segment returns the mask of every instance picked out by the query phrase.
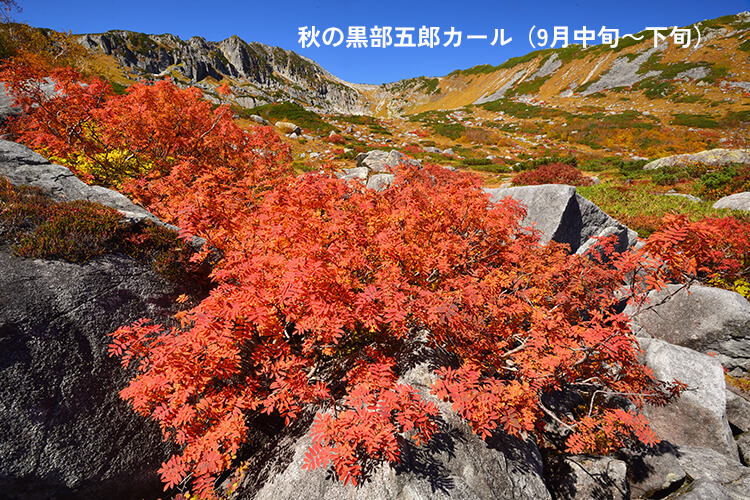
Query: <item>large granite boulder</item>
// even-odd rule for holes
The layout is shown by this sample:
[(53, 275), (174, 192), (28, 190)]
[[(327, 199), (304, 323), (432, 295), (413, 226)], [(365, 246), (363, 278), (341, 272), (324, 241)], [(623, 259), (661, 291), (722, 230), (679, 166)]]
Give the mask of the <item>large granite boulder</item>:
[(79, 179), (66, 167), (53, 164), (45, 158), (24, 145), (0, 139), (0, 176), (7, 178), (13, 186), (27, 185), (39, 187), (54, 200), (59, 201), (85, 200), (100, 203), (119, 210), (125, 217), (134, 222), (145, 219), (161, 223), (158, 218), (133, 202), (119, 192), (99, 186), (91, 186), (86, 184)]
[(169, 454), (157, 425), (136, 414), (118, 395), (129, 377), (117, 360), (108, 356), (109, 333), (142, 317), (148, 317), (160, 322), (168, 321), (175, 312), (175, 298), (185, 291), (152, 271), (150, 267), (123, 256), (111, 255), (100, 257), (83, 264), (15, 257), (4, 243), (0, 249), (0, 378), (0, 497), (19, 500), (66, 499), (156, 498), (163, 488), (156, 471)]
[(593, 242), (591, 238), (615, 234), (617, 243), (616, 250), (623, 251), (635, 244), (637, 240), (637, 234), (606, 214), (594, 204), (576, 193), (575, 187), (566, 185), (550, 184), (534, 186), (524, 186), (504, 188), (485, 188), (493, 203), (510, 196), (527, 207), (527, 215), (522, 224), (534, 227), (542, 233), (542, 242), (552, 241), (569, 244), (571, 252), (585, 252)]
[(440, 409), (440, 431), (427, 447), (417, 448), (404, 442), (401, 464), (394, 467), (384, 464), (378, 465), (366, 481), (355, 487), (333, 480), (328, 470), (320, 469), (311, 472), (302, 469), (303, 458), (311, 443), (309, 435), (310, 419), (298, 422), (282, 431), (251, 457), (249, 467), (253, 474), (249, 473), (232, 498), (236, 500), (318, 500), (491, 500), (542, 500), (551, 498), (542, 476), (542, 460), (539, 450), (532, 442), (519, 440), (500, 433), (485, 442), (472, 432), (465, 422), (450, 410), (450, 404), (440, 402), (428, 394), (433, 375), (425, 362), (409, 371), (401, 380), (417, 388), (426, 398), (436, 402)]
[(668, 285), (662, 291), (649, 293), (649, 302), (644, 309), (638, 312), (631, 308), (626, 308), (626, 313), (634, 315), (633, 322), (636, 329), (652, 337), (704, 353), (715, 353), (717, 360), (730, 370), (737, 368), (750, 370), (750, 303), (738, 293), (722, 289), (698, 285), (694, 285), (687, 289), (679, 285)]
[(676, 379), (688, 385), (688, 390), (684, 391), (676, 401), (666, 406), (647, 406), (644, 412), (651, 426), (660, 438), (676, 445), (711, 448), (732, 460), (739, 460), (738, 450), (726, 416), (726, 387), (723, 368), (717, 359), (697, 352), (687, 348), (673, 345), (656, 339), (640, 339), (645, 353), (645, 364), (653, 370), (656, 379), (670, 382)]
[(686, 166), (697, 163), (718, 167), (735, 163), (746, 164), (750, 164), (750, 149), (739, 149), (735, 150), (718, 148), (691, 154), (682, 154), (670, 156), (658, 159), (647, 164), (642, 168), (645, 170), (652, 170), (667, 166)]
[(718, 209), (726, 209), (750, 211), (750, 192), (741, 192), (726, 196), (720, 199), (713, 204), (713, 208)]

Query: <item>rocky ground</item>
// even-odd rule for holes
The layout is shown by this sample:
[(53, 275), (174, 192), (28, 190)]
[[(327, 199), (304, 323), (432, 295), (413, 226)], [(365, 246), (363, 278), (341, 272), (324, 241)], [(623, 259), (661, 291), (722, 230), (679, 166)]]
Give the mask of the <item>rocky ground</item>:
[[(695, 285), (689, 293), (675, 286), (653, 297), (650, 310), (632, 311), (633, 327), (644, 350), (644, 361), (663, 381), (678, 378), (691, 387), (673, 406), (647, 408), (647, 416), (663, 442), (654, 448), (624, 450), (616, 457), (543, 455), (534, 443), (497, 435), (485, 444), (441, 402), (441, 431), (428, 448), (408, 449), (400, 467), (378, 467), (363, 486), (356, 489), (331, 481), (322, 469), (312, 473), (301, 470), (312, 415), (304, 416), (287, 429), (257, 428), (251, 438), (255, 444), (247, 464), (253, 470), (237, 488), (232, 498), (494, 499), (593, 498), (748, 499), (750, 492), (750, 395), (726, 384), (722, 365), (738, 373), (750, 369), (750, 303), (737, 293)], [(167, 453), (158, 430), (133, 413), (116, 395), (127, 376), (106, 353), (108, 332), (145, 314), (165, 321), (174, 311), (180, 289), (137, 263), (121, 256), (103, 256), (84, 264), (16, 258), (5, 245), (0, 250), (2, 260), (0, 334), (3, 355), (0, 367), (0, 490), (5, 498), (158, 498), (162, 487), (155, 470)], [(528, 219), (550, 239), (569, 243), (574, 251), (585, 249), (589, 238), (607, 233), (619, 233), (622, 250), (636, 243), (633, 233), (567, 186), (549, 185), (487, 190), (495, 199), (511, 195), (529, 206)], [(88, 197), (87, 189), (37, 154), (20, 145), (4, 141), (0, 143), (0, 172), (17, 184), (37, 184), (59, 198)], [(360, 155), (357, 166), (340, 174), (380, 189), (387, 185), (389, 164), (403, 159), (395, 152)], [(409, 347), (419, 361), (402, 377), (425, 394), (430, 384), (429, 351), (418, 345)], [(91, 189), (99, 200), (129, 214), (137, 212), (118, 196)]]

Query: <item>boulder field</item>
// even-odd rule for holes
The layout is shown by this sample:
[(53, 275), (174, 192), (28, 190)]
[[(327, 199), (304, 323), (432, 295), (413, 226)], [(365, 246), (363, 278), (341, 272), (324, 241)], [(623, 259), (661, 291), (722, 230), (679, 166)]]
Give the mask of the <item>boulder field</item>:
[[(644, 361), (662, 380), (681, 379), (691, 387), (675, 405), (647, 409), (646, 414), (663, 442), (652, 448), (624, 450), (615, 457), (555, 456), (542, 453), (532, 441), (523, 441), (498, 433), (486, 442), (478, 438), (447, 404), (440, 402), (440, 432), (426, 448), (406, 447), (399, 467), (377, 466), (366, 483), (356, 488), (333, 482), (325, 470), (305, 471), (300, 467), (310, 439), (311, 412), (286, 427), (269, 424), (252, 429), (246, 456), (249, 472), (231, 497), (238, 500), (263, 499), (589, 499), (594, 498), (749, 499), (750, 491), (750, 403), (746, 395), (726, 385), (723, 366), (739, 375), (750, 369), (750, 303), (737, 293), (695, 285), (689, 294), (673, 286), (653, 296), (648, 310), (632, 311), (634, 331), (642, 344)], [(170, 452), (155, 424), (136, 414), (117, 396), (129, 376), (107, 352), (109, 332), (144, 316), (167, 323), (176, 311), (175, 297), (190, 291), (156, 274), (147, 266), (121, 255), (105, 255), (81, 264), (17, 257), (6, 242), (0, 249), (0, 499), (157, 499), (164, 495), (156, 470)], [(617, 234), (620, 251), (637, 243), (634, 233), (567, 186), (542, 186), (487, 190), (493, 201), (510, 195), (528, 206), (526, 223), (541, 231), (545, 239), (568, 243), (572, 252), (584, 252), (596, 235)], [(17, 144), (0, 140), (0, 174), (16, 185), (37, 185), (55, 199), (90, 199), (119, 209), (131, 223), (155, 217), (114, 191), (84, 185), (66, 169)], [(341, 177), (385, 190), (392, 179), (387, 168), (402, 159), (394, 152), (367, 155), (358, 159), (358, 167), (341, 173)], [(424, 346), (413, 345), (410, 367), (401, 378), (429, 397), (431, 351)]]

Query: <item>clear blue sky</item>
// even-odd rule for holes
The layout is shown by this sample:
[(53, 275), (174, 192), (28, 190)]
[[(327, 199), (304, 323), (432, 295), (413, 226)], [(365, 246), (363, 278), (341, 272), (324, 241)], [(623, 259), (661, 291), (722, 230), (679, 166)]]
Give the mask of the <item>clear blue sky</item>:
[[(129, 0), (112, 2), (107, 0), (17, 0), (23, 11), (16, 18), (34, 26), (83, 33), (102, 32), (113, 29), (124, 29), (152, 34), (171, 33), (185, 39), (197, 35), (211, 41), (217, 41), (236, 34), (246, 41), (257, 41), (291, 50), (315, 60), (334, 75), (354, 83), (383, 83), (416, 76), (442, 76), (456, 69), (463, 69), (480, 64), (499, 64), (512, 57), (533, 51), (528, 39), (531, 26), (548, 29), (550, 37), (555, 26), (567, 26), (572, 44), (573, 30), (615, 28), (622, 34), (638, 32), (649, 26), (683, 26), (697, 21), (750, 10), (750, 0), (592, 0), (546, 2), (517, 0), (512, 2), (503, 0), (487, 1), (455, 0), (412, 1), (406, 0), (351, 1), (231, 0)], [(321, 31), (331, 27), (340, 28), (346, 37), (349, 26), (366, 26), (368, 39), (373, 26), (414, 27), (414, 44), (418, 41), (417, 32), (421, 26), (439, 27), (440, 46), (433, 48), (423, 47), (345, 48), (346, 41), (337, 47), (325, 46), (319, 38), (320, 47), (302, 48), (298, 41), (298, 28), (314, 26)], [(442, 47), (448, 38), (443, 34), (452, 28), (463, 33), (460, 47)], [(496, 30), (505, 29), (505, 38), (513, 38), (506, 46), (491, 45)], [(466, 35), (487, 35), (487, 40), (468, 40)]]

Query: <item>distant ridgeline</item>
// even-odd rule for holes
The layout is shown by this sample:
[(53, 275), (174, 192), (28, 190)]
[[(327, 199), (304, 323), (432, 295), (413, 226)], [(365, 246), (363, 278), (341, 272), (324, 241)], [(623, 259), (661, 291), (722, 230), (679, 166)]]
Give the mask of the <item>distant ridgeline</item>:
[(236, 104), (248, 108), (276, 101), (296, 102), (308, 109), (325, 113), (399, 115), (438, 109), (453, 109), (472, 104), (483, 104), (509, 98), (535, 101), (597, 99), (613, 93), (629, 100), (631, 94), (651, 100), (699, 104), (700, 99), (711, 101), (713, 92), (750, 92), (750, 13), (739, 13), (693, 24), (701, 33), (701, 45), (682, 48), (667, 38), (654, 47), (653, 30), (636, 34), (644, 39), (621, 38), (616, 48), (600, 45), (584, 48), (574, 44), (564, 48), (539, 50), (494, 66), (487, 64), (456, 71), (439, 78), (418, 77), (378, 86), (348, 83), (332, 75), (315, 62), (290, 51), (256, 42), (246, 42), (235, 36), (219, 42), (209, 42), (197, 36), (185, 41), (171, 34), (156, 35), (119, 31), (79, 36), (79, 42), (91, 52), (93, 69), (120, 83), (126, 84), (136, 78), (170, 76), (175, 80), (200, 86), (210, 94), (219, 81), (228, 79), (236, 94)]

